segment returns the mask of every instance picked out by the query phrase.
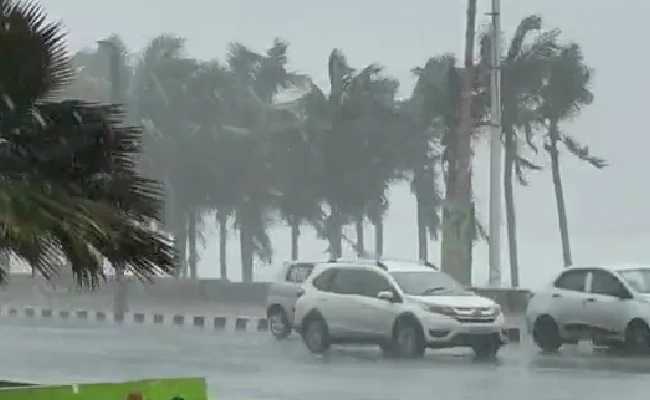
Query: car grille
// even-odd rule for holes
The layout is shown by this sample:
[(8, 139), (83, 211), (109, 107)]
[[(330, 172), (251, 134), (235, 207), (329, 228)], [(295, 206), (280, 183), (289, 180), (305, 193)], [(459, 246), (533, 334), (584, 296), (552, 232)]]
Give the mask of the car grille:
[(496, 317), (493, 312), (493, 309), (489, 308), (482, 307), (480, 308), (455, 308), (454, 310), (456, 314), (456, 319), (461, 322), (470, 323), (490, 323), (495, 321)]
[(466, 318), (458, 317), (457, 320), (464, 323), (491, 323), (495, 321), (495, 317), (481, 318)]

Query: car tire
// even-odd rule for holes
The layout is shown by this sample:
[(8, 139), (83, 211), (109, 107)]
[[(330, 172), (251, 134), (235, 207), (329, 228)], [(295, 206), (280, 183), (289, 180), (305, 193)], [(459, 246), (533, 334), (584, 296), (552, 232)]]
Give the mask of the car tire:
[(291, 331), (291, 327), (286, 314), (284, 310), (280, 307), (273, 307), (268, 315), (269, 330), (274, 337), (279, 340), (285, 339), (290, 335)]
[(650, 329), (646, 323), (639, 320), (635, 320), (630, 323), (626, 329), (625, 336), (625, 347), (628, 352), (635, 354), (647, 354), (650, 350)]
[(473, 344), (472, 342), (472, 348), (475, 354), (476, 358), (481, 359), (494, 359), (496, 356), (501, 346), (500, 338), (496, 335), (490, 335), (490, 336), (478, 338)]
[(330, 340), (327, 326), (324, 320), (320, 317), (312, 317), (305, 321), (302, 331), (302, 337), (305, 344), (309, 351), (315, 354), (323, 354), (330, 348)]
[(390, 348), (391, 355), (401, 358), (411, 359), (420, 358), (424, 355), (425, 349), (424, 339), (422, 330), (419, 324), (415, 321), (411, 319), (406, 318), (398, 321), (397, 325), (395, 328), (393, 342)]
[(542, 316), (536, 320), (533, 329), (533, 340), (541, 350), (548, 353), (557, 352), (562, 344), (562, 340), (560, 336), (558, 325), (552, 317), (548, 316)]

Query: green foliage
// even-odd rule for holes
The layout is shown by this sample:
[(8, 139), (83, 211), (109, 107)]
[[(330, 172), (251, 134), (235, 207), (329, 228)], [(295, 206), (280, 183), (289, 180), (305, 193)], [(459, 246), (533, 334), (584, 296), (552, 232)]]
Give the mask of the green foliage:
[(0, 251), (19, 257), (48, 278), (66, 262), (70, 264), (79, 282), (85, 285), (95, 285), (103, 274), (103, 257), (143, 278), (172, 270), (173, 256), (170, 243), (165, 236), (150, 228), (157, 221), (160, 204), (159, 187), (156, 182), (141, 177), (135, 170), (136, 158), (140, 151), (141, 130), (121, 125), (122, 113), (117, 107), (87, 104), (79, 101), (47, 102), (57, 90), (62, 88), (71, 76), (62, 30), (59, 25), (46, 23), (42, 10), (34, 4), (3, 1), (0, 5), (0, 80), (0, 170), (3, 184), (0, 188)]

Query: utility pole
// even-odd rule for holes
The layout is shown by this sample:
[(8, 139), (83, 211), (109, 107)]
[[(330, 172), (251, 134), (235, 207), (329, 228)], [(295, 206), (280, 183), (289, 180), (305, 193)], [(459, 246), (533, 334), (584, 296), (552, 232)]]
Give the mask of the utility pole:
[(502, 152), (501, 135), (501, 73), (500, 32), (501, 28), (500, 18), (500, 0), (491, 0), (491, 14), (492, 19), (491, 34), (491, 73), (490, 78), (491, 106), (490, 159), (490, 185), (489, 250), (489, 280), (490, 286), (497, 287), (501, 285), (501, 198), (502, 194), (501, 185)]
[[(98, 42), (100, 50), (105, 48), (105, 52), (109, 57), (109, 65), (111, 88), (111, 102), (115, 105), (122, 104), (121, 76), (120, 72), (122, 56), (120, 49), (113, 41), (107, 40), (103, 40)], [(125, 281), (124, 266), (120, 265), (113, 265), (114, 270), (113, 307), (114, 317), (116, 322), (123, 322), (125, 313), (128, 309), (127, 298), (127, 282)]]

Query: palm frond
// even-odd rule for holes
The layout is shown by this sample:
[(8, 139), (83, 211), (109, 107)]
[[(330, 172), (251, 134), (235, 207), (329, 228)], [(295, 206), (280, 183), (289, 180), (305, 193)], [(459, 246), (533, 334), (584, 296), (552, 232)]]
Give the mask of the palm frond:
[(564, 134), (561, 139), (569, 151), (574, 155), (580, 159), (587, 162), (596, 168), (601, 169), (608, 165), (607, 161), (602, 158), (595, 156), (591, 154), (588, 146), (580, 144), (576, 139), (568, 135)]
[(510, 43), (506, 57), (506, 63), (510, 63), (514, 61), (516, 57), (518, 57), (521, 52), (525, 41), (529, 33), (533, 31), (541, 29), (541, 17), (536, 15), (532, 15), (523, 19), (518, 26), (516, 31)]
[(43, 9), (36, 2), (18, 2), (11, 0), (5, 0), (0, 3), (0, 55), (0, 92), (11, 99), (17, 109), (23, 110), (39, 100), (55, 94), (55, 92), (68, 82), (72, 75), (65, 45), (65, 34), (62, 26), (58, 23), (48, 22)]

